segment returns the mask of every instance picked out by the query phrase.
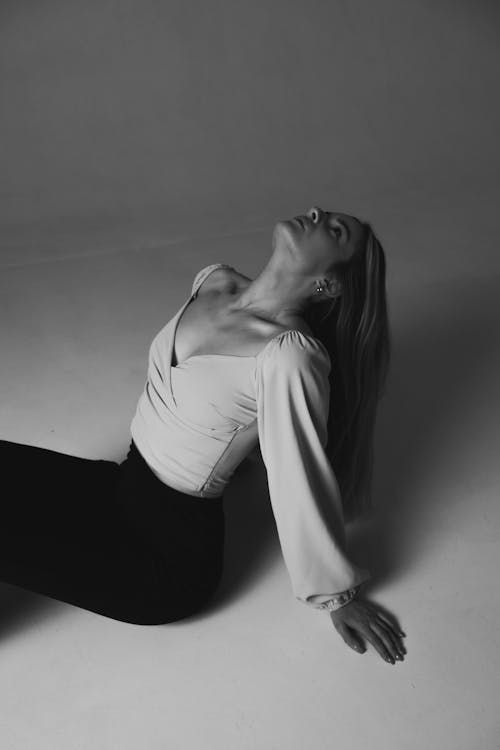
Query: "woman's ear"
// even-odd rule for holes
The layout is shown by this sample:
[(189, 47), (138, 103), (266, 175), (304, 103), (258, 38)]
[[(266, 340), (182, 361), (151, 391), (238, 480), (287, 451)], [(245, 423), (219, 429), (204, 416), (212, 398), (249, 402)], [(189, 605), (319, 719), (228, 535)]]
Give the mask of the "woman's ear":
[(334, 278), (334, 279), (329, 280), (328, 284), (325, 290), (325, 294), (329, 297), (333, 299), (340, 296), (342, 293), (342, 285), (338, 279)]

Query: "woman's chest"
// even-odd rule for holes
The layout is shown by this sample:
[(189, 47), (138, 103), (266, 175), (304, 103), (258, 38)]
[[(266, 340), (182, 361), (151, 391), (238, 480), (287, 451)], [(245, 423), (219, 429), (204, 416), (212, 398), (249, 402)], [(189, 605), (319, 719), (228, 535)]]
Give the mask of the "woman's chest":
[(189, 302), (180, 315), (173, 330), (172, 367), (176, 367), (194, 356), (213, 355), (225, 355), (247, 357), (256, 356), (269, 340), (287, 328), (283, 326), (251, 315), (229, 311), (229, 305), (235, 296), (222, 293), (215, 293), (196, 297)]

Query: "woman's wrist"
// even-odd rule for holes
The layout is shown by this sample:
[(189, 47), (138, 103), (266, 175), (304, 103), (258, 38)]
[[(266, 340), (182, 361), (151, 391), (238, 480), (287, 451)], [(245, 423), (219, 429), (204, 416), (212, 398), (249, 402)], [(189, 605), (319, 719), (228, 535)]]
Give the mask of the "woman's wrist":
[(359, 585), (352, 588), (335, 595), (335, 596), (319, 605), (318, 608), (326, 610), (330, 612), (335, 611), (345, 606), (355, 598), (359, 590), (360, 586)]

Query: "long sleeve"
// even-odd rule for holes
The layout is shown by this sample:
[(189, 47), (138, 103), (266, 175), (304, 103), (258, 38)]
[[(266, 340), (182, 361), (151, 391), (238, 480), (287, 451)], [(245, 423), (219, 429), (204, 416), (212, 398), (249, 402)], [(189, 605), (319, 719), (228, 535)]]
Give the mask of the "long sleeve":
[(330, 389), (328, 377), (331, 366), (327, 351), (317, 339), (294, 330), (288, 331), (271, 341), (258, 359), (256, 370), (256, 391), (259, 443), (267, 475), (269, 493), (282, 552), (296, 599), (316, 608), (336, 594), (359, 585), (372, 577), (368, 571), (355, 565), (347, 559), (344, 520), (339, 486), (325, 450), (328, 436), (327, 429)]

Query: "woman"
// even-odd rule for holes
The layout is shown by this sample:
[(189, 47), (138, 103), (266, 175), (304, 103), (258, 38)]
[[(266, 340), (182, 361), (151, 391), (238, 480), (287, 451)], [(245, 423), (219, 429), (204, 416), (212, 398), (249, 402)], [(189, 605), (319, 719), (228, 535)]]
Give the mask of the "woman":
[(328, 611), (335, 627), (348, 645), (362, 653), (364, 636), (389, 663), (404, 657), (403, 632), (374, 604), (361, 599), (358, 590), (371, 574), (346, 559), (344, 516), (352, 517), (369, 506), (373, 433), (377, 401), (381, 396), (389, 359), (389, 338), (385, 296), (385, 263), (383, 251), (370, 226), (348, 215), (313, 208), (305, 215), (275, 224), (272, 253), (268, 264), (253, 282), (224, 262), (207, 266), (196, 275), (190, 298), (156, 336), (150, 347), (147, 379), (132, 421), (130, 449), (123, 463), (75, 457), (41, 448), (1, 441), (4, 486), (12, 488), (3, 503), (0, 579), (124, 622), (155, 624), (177, 621), (202, 609), (217, 589), (222, 574), (224, 538), (223, 492), (239, 463), (259, 446), (267, 473), (269, 492), (284, 558), (296, 598), (311, 607)]

